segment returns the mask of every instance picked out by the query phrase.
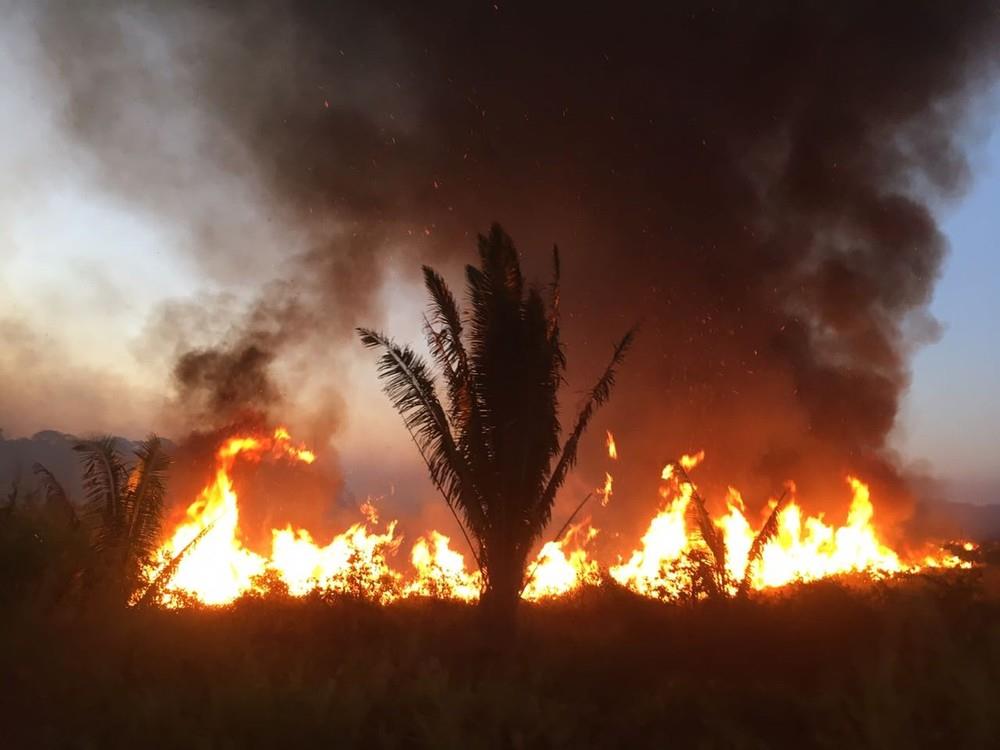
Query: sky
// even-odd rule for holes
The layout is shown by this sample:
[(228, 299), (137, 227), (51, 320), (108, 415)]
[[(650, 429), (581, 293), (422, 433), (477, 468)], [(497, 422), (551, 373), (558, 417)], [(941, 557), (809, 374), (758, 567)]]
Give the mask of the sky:
[[(103, 430), (139, 437), (152, 426), (170, 432), (170, 373), (180, 346), (208, 346), (225, 336), (269, 280), (283, 275), (287, 261), (308, 248), (274, 198), (280, 186), (293, 202), (308, 206), (307, 182), (289, 187), (284, 173), (270, 183), (247, 153), (253, 138), (189, 94), (200, 69), (174, 63), (172, 43), (188, 40), (183, 12), (151, 20), (141, 13), (123, 15), (125, 48), (118, 57), (101, 58), (101, 23), (94, 30), (70, 17), (61, 32), (69, 46), (76, 41), (71, 29), (81, 25), (80, 39), (93, 32), (98, 42), (87, 65), (62, 70), (34, 26), (31, 3), (5, 6), (7, 22), (0, 31), (0, 118), (14, 124), (0, 144), (0, 332), (6, 345), (0, 356), (0, 426), (8, 438), (47, 428), (76, 432)], [(703, 139), (702, 132), (719, 133), (718, 123), (739, 118), (697, 98), (715, 85), (742, 87), (729, 81), (729, 67), (721, 60), (717, 71), (705, 64), (707, 86), (697, 88), (690, 104), (667, 97), (663, 112), (681, 122), (662, 136), (633, 113), (616, 77), (627, 68), (605, 68), (606, 61), (629, 55), (628, 44), (598, 58), (595, 69), (610, 76), (608, 113), (595, 110), (593, 123), (583, 118), (567, 136), (562, 130), (571, 106), (556, 112), (556, 128), (543, 119), (550, 96), (544, 87), (524, 93), (540, 115), (522, 130), (517, 86), (511, 104), (502, 88), (491, 105), (476, 103), (473, 120), (487, 122), (469, 145), (447, 150), (460, 128), (447, 124), (468, 115), (437, 89), (438, 79), (410, 81), (393, 66), (405, 69), (407, 44), (375, 24), (358, 36), (358, 46), (380, 49), (376, 64), (336, 70), (339, 89), (301, 94), (310, 107), (305, 116), (291, 104), (289, 117), (301, 117), (310, 126), (317, 115), (344, 108), (377, 121), (379, 139), (404, 142), (412, 135), (418, 147), (412, 164), (404, 162), (397, 176), (417, 210), (438, 207), (444, 217), (453, 211), (427, 199), (458, 185), (450, 200), (467, 207), (478, 226), (484, 220), (477, 191), (465, 187), (483, 175), (462, 173), (476, 147), (503, 153), (503, 132), (522, 138), (529, 147), (560, 148), (565, 137), (568, 145), (527, 183), (527, 209), (510, 196), (510, 213), (529, 236), (551, 237), (536, 228), (551, 223), (570, 247), (586, 245), (594, 210), (620, 216), (622, 233), (636, 226), (631, 206), (615, 205), (617, 185), (641, 185), (681, 205), (686, 192), (695, 196), (693, 217), (656, 217), (649, 224), (665, 223), (670, 239), (684, 248), (686, 223), (694, 226), (693, 250), (709, 272), (726, 251), (716, 249), (733, 236), (725, 221), (706, 227), (705, 247), (698, 247), (699, 190), (647, 182), (642, 158), (631, 164), (632, 136), (624, 123), (637, 123), (636, 133), (665, 154), (665, 163), (687, 175), (743, 176), (713, 148), (728, 135)], [(963, 137), (972, 171), (967, 194), (931, 205), (951, 247), (930, 308), (942, 326), (940, 338), (915, 351), (911, 381), (889, 441), (903, 463), (943, 480), (949, 491), (976, 502), (1000, 501), (1000, 397), (1000, 364), (995, 327), (1000, 318), (1000, 209), (1000, 129), (983, 107)], [(371, 358), (357, 346), (337, 345), (323, 365), (336, 374), (339, 454), (346, 474), (369, 477), (374, 450), (386, 455), (408, 450), (405, 437), (372, 376)], [(405, 237), (381, 261), (406, 258), (383, 275), (364, 323), (387, 328), (403, 341), (419, 340), (421, 299), (413, 253), (430, 227), (419, 227), (416, 240)], [(697, 320), (696, 344), (732, 363), (745, 352), (726, 343), (727, 311), (709, 309), (719, 323)], [(813, 428), (806, 418), (823, 412), (813, 404), (776, 422), (775, 439), (796, 439)], [(611, 268), (598, 249), (572, 256), (582, 289)], [(738, 398), (746, 425), (788, 400), (785, 393), (759, 388), (760, 406)], [(336, 172), (338, 160), (351, 162), (333, 148), (328, 163), (319, 158), (317, 171), (333, 183), (360, 184), (361, 201), (368, 198), (369, 182)], [(832, 153), (830, 174), (795, 173), (806, 187), (840, 195), (836, 182), (823, 183), (847, 154)], [(749, 125), (730, 136), (741, 146), (757, 137), (751, 117), (760, 114), (751, 100), (721, 96), (747, 109)], [(861, 50), (882, 61), (882, 31), (859, 41), (859, 76), (868, 76)], [(709, 200), (732, 200), (735, 211), (746, 208), (741, 193), (695, 183)], [(229, 50), (211, 35), (218, 32), (200, 18), (190, 44), (209, 43), (206, 49)], [(522, 88), (540, 64), (526, 49), (524, 68), (508, 72)], [(764, 174), (781, 146), (764, 139), (755, 169)], [(184, 327), (185, 341), (169, 339), (169, 321), (188, 313), (200, 316)], [(107, 110), (92, 123), (77, 98), (82, 91)], [(565, 84), (567, 97), (589, 102), (592, 91), (575, 80)], [(562, 195), (564, 171), (589, 187), (579, 195)], [(739, 286), (727, 279), (706, 292), (741, 299)], [(803, 208), (780, 199), (763, 207), (777, 217)], [(641, 288), (623, 285), (645, 301), (663, 302), (663, 290)], [(451, 165), (439, 192), (439, 175), (424, 172), (424, 161)], [(669, 325), (683, 301), (672, 308), (667, 298), (663, 341), (677, 334)], [(337, 64), (352, 57), (349, 37), (338, 52), (323, 48)], [(894, 111), (858, 97), (859, 102), (893, 123)], [(533, 168), (527, 147), (523, 160), (509, 159), (514, 174)], [(664, 91), (687, 91), (688, 75), (666, 81)], [(379, 183), (371, 192), (391, 206), (395, 191)], [(587, 291), (574, 300), (592, 307), (610, 306)], [(873, 308), (876, 315), (892, 304), (893, 294), (881, 294)], [(573, 342), (595, 349), (584, 323)], [(692, 423), (706, 422), (707, 402), (693, 408)], [(438, 54), (441, 67), (466, 62), (448, 52)], [(508, 119), (497, 126), (486, 116), (506, 107)], [(542, 218), (531, 215), (535, 203), (556, 209)], [(653, 264), (643, 273), (666, 275), (673, 267)], [(625, 196), (638, 213), (648, 195)], [(827, 74), (823, 56), (809, 59), (819, 75)], [(680, 56), (690, 39), (681, 29), (675, 49)], [(695, 148), (708, 155), (703, 162), (683, 160)], [(500, 174), (496, 188), (520, 184), (506, 174)], [(508, 195), (493, 195), (486, 189), (482, 201), (508, 202)], [(841, 146), (847, 153), (856, 146), (849, 128)], [(787, 90), (813, 104), (811, 93), (799, 94), (793, 79)], [(697, 366), (683, 362), (682, 387)], [(651, 250), (634, 250), (640, 262), (658, 247), (649, 239)], [(607, 138), (607, 150), (590, 149), (596, 138)], [(299, 399), (313, 405), (323, 396), (317, 392)], [(468, 63), (468, 76), (491, 74)], [(626, 82), (643, 90), (642, 72)], [(261, 113), (248, 109), (245, 120), (254, 125)], [(635, 111), (645, 117), (648, 103), (641, 99)], [(760, 65), (768, 73), (771, 59), (764, 52)], [(440, 113), (430, 111), (430, 102), (444, 101)], [(900, 269), (891, 265), (884, 276), (895, 279)], [(546, 75), (559, 76), (565, 72), (558, 63)], [(488, 156), (482, 156), (483, 172), (491, 177)], [(90, 66), (97, 73), (95, 89), (87, 76)], [(876, 83), (895, 93), (890, 78)], [(362, 205), (357, 214), (367, 220), (370, 206)], [(900, 65), (918, 65), (902, 52)], [(357, 147), (363, 152), (369, 141), (359, 136)], [(289, 153), (288, 144), (278, 138), (281, 153)], [(440, 261), (453, 273), (453, 258)], [(749, 378), (738, 387), (758, 388)], [(773, 70), (787, 68), (778, 56)], [(309, 70), (295, 71), (308, 81)], [(746, 441), (736, 430), (733, 442)], [(413, 471), (412, 459), (400, 464)], [(458, 104), (467, 107), (464, 90)], [(786, 104), (776, 95), (774, 107)], [(72, 64), (73, 47), (65, 52)]]
[(994, 125), (984, 142), (969, 146), (974, 175), (971, 190), (954, 205), (940, 209), (942, 227), (951, 246), (942, 277), (936, 287), (931, 309), (944, 328), (939, 340), (918, 351), (913, 362), (913, 379), (901, 413), (896, 438), (900, 450), (910, 461), (926, 460), (936, 475), (948, 478), (959, 492), (969, 492), (968, 500), (1000, 502), (996, 491), (1000, 484), (1000, 334), (997, 327), (1000, 322), (1000, 128)]

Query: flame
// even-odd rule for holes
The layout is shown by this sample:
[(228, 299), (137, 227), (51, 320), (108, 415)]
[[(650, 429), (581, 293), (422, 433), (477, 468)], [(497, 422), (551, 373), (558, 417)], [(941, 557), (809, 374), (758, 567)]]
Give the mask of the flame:
[(606, 431), (606, 443), (608, 455), (611, 460), (618, 460), (618, 452), (614, 436), (611, 431)]
[[(758, 532), (747, 519), (742, 498), (736, 488), (729, 488), (726, 514), (712, 521), (721, 533), (725, 548), (725, 588), (730, 593), (736, 593), (745, 577), (750, 588), (757, 590), (846, 573), (861, 572), (880, 577), (921, 570), (921, 564), (904, 565), (896, 552), (882, 543), (872, 523), (874, 512), (868, 485), (853, 475), (846, 478), (852, 497), (845, 524), (837, 528), (825, 523), (822, 516), (805, 516), (799, 505), (792, 501), (778, 511), (774, 534), (758, 548), (760, 553), (750, 558)], [(700, 543), (688, 528), (687, 510), (693, 494), (691, 482), (677, 480), (673, 465), (667, 464), (662, 473), (663, 481), (671, 481), (671, 487), (662, 491), (668, 503), (652, 520), (639, 548), (627, 560), (611, 567), (609, 573), (614, 580), (637, 593), (658, 598), (675, 598), (693, 590), (694, 552)], [(925, 567), (971, 567), (953, 555), (929, 555), (922, 561)], [(686, 470), (696, 467), (704, 458), (704, 451), (692, 456), (683, 456), (678, 463)], [(768, 511), (773, 511), (778, 501), (771, 501)]]
[[(311, 465), (317, 457), (304, 446), (294, 444), (286, 428), (278, 427), (272, 434), (230, 436), (217, 450), (214, 474), (186, 511), (185, 517), (165, 542), (144, 574), (148, 585), (154, 585), (156, 602), (166, 607), (181, 606), (191, 599), (209, 605), (223, 605), (249, 593), (267, 593), (278, 581), (292, 597), (322, 591), (359, 596), (384, 604), (413, 595), (473, 602), (480, 597), (484, 578), (479, 570), (469, 570), (463, 555), (450, 547), (450, 538), (434, 530), (416, 540), (409, 555), (412, 570), (405, 576), (390, 565), (402, 541), (392, 520), (378, 532), (379, 515), (372, 501), (361, 504), (363, 519), (324, 545), (318, 544), (307, 530), (288, 527), (272, 530), (271, 548), (266, 555), (245, 547), (240, 534), (238, 497), (230, 475), (237, 460), (257, 462), (267, 458)], [(767, 504), (765, 522), (752, 524), (738, 489), (728, 488), (725, 514), (712, 519), (726, 550), (723, 570), (711, 569), (723, 591), (734, 595), (742, 588), (757, 590), (857, 571), (878, 578), (929, 568), (971, 568), (971, 563), (943, 550), (926, 552), (917, 562), (907, 562), (881, 541), (873, 523), (875, 512), (868, 485), (855, 476), (847, 476), (851, 500), (842, 526), (829, 525), (822, 515), (808, 517), (796, 501), (794, 484), (789, 484), (790, 501), (779, 507), (777, 499)], [(704, 460), (704, 450), (666, 464), (661, 473), (663, 506), (653, 517), (636, 550), (605, 570), (612, 580), (640, 595), (664, 600), (700, 595), (697, 585), (711, 550), (688, 518), (696, 490), (688, 474)], [(529, 566), (523, 596), (528, 602), (549, 599), (602, 583), (604, 572), (586, 548), (600, 532), (587, 521), (571, 528), (559, 539), (545, 543)], [(606, 472), (604, 487), (596, 491), (605, 505), (612, 495), (613, 477)], [(613, 434), (607, 432), (609, 457), (617, 457)], [(978, 548), (970, 542), (958, 543), (968, 553)]]
[(597, 494), (601, 499), (601, 503), (602, 507), (606, 507), (608, 504), (613, 493), (613, 478), (611, 474), (605, 471), (605, 481), (603, 487), (596, 490)]
[[(585, 585), (600, 585), (601, 579), (599, 564), (588, 557), (585, 546), (597, 536), (598, 531), (586, 522), (577, 526), (572, 527), (557, 541), (550, 541), (543, 545), (529, 571), (529, 578), (522, 594), (523, 599), (533, 601), (562, 596)], [(572, 540), (577, 546), (567, 556), (566, 549)]]
[(685, 471), (690, 471), (697, 467), (705, 458), (705, 451), (701, 450), (695, 454), (685, 454), (680, 457), (679, 463)]
[(394, 535), (395, 525), (393, 521), (382, 534), (370, 533), (364, 524), (354, 524), (345, 532), (337, 536), (325, 547), (318, 546), (307, 531), (288, 528), (273, 531), (272, 552), (268, 567), (275, 571), (293, 596), (302, 596), (313, 590), (329, 591), (363, 596), (384, 603), (394, 600), (400, 576), (390, 568), (386, 559), (387, 552), (394, 551), (400, 542)]
[(423, 537), (419, 538), (414, 545), (411, 552), (411, 563), (416, 572), (416, 577), (405, 589), (405, 595), (425, 596), (466, 601), (474, 601), (479, 598), (482, 586), (482, 577), (479, 571), (467, 573), (463, 556), (450, 548), (450, 539), (436, 531), (431, 531), (428, 539)]
[(634, 551), (628, 561), (611, 567), (608, 572), (612, 578), (622, 585), (642, 595), (663, 599), (674, 598), (680, 595), (685, 587), (681, 567), (682, 555), (690, 548), (685, 515), (694, 488), (688, 483), (676, 484), (677, 493), (672, 496), (668, 505), (653, 518), (641, 541), (642, 547)]
[[(268, 558), (245, 547), (240, 537), (238, 499), (230, 474), (238, 457), (258, 462), (265, 456), (312, 464), (316, 456), (305, 447), (293, 445), (286, 429), (279, 426), (271, 436), (238, 436), (227, 439), (216, 453), (216, 470), (213, 478), (186, 511), (186, 518), (157, 552), (155, 561), (144, 577), (151, 582), (165, 575), (169, 578), (161, 587), (160, 602), (167, 606), (177, 605), (189, 596), (208, 605), (225, 604), (249, 592), (265, 590), (267, 583), (265, 576), (270, 573), (285, 584), (292, 595), (300, 596), (315, 588), (356, 594), (359, 588), (379, 592), (376, 598), (387, 600), (398, 575), (391, 570), (384, 556), (399, 544), (394, 535), (395, 523), (390, 523), (383, 534), (369, 533), (365, 525), (356, 524), (323, 547), (315, 544), (308, 531), (288, 528), (272, 531), (272, 549)], [(370, 503), (361, 507), (371, 525), (377, 524), (377, 516)]]

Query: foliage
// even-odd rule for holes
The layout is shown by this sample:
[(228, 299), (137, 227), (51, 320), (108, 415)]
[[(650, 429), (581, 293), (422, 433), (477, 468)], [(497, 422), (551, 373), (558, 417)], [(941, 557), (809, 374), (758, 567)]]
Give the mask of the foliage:
[(856, 585), (852, 579), (819, 582), (746, 599), (704, 600), (681, 606), (651, 602), (609, 585), (570, 600), (525, 606), (517, 640), (500, 648), (475, 626), (475, 610), (459, 604), (421, 600), (381, 607), (350, 598), (250, 597), (227, 609), (90, 608), (68, 622), (52, 615), (7, 619), (0, 623), (0, 670), (15, 687), (0, 705), (7, 747), (286, 746), (494, 748), (527, 747), (734, 747), (859, 748), (990, 747), (1000, 731), (1000, 718), (994, 708), (1000, 698), (1000, 581), (993, 577), (966, 572), (899, 580), (882, 586)]
[(479, 237), (479, 266), (465, 269), (470, 312), (464, 317), (442, 276), (425, 266), (423, 279), (431, 301), (425, 328), (430, 352), (445, 381), (447, 407), (439, 400), (431, 367), (408, 346), (400, 346), (380, 332), (359, 328), (363, 344), (382, 351), (377, 367), (386, 392), (404, 422), (428, 468), (431, 477), (466, 534), (474, 540), (474, 553), (486, 579), (483, 603), (512, 612), (518, 600), (528, 554), (550, 519), (555, 497), (577, 457), (579, 442), (596, 410), (609, 399), (617, 371), (635, 334), (631, 330), (616, 346), (606, 370), (588, 394), (566, 439), (560, 444), (559, 392), (566, 366), (559, 326), (559, 251), (553, 250), (554, 274), (546, 303), (540, 291), (525, 284), (515, 246), (496, 223), (488, 235)]
[(79, 518), (64, 489), (48, 469), (37, 463), (34, 468), (50, 512), (60, 515), (71, 526), (82, 525), (90, 539), (90, 555), (82, 566), (85, 583), (89, 591), (109, 595), (123, 602), (134, 591), (145, 564), (150, 561), (158, 542), (165, 490), (166, 475), (170, 461), (159, 438), (153, 435), (139, 444), (135, 452), (136, 459), (131, 466), (126, 464), (116, 446), (115, 439), (109, 436), (80, 442), (73, 448), (79, 453), (83, 474), (84, 502)]

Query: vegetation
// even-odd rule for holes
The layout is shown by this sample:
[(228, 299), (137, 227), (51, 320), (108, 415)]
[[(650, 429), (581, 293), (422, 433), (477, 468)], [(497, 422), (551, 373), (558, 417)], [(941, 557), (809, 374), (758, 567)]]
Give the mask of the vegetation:
[[(96, 520), (97, 535), (64, 506), (59, 486), (39, 470), (35, 489), (12, 491), (0, 520), (0, 667), (5, 689), (0, 711), (5, 747), (265, 746), (300, 745), (461, 748), (608, 747), (800, 748), (989, 747), (1000, 731), (1000, 718), (993, 709), (1000, 699), (1000, 545), (983, 547), (980, 568), (872, 583), (847, 577), (734, 598), (712, 597), (669, 605), (635, 596), (610, 582), (566, 600), (526, 606), (516, 639), (501, 643), (477, 626), (474, 608), (453, 602), (411, 599), (380, 607), (361, 595), (318, 595), (294, 600), (278, 586), (222, 609), (130, 607), (78, 583), (98, 555), (115, 570), (135, 512), (158, 493), (140, 489), (147, 473), (151, 489), (155, 454), (147, 443), (126, 481), (105, 486), (83, 516)], [(88, 466), (106, 454), (98, 442), (81, 451)], [(106, 505), (111, 491), (118, 493), (119, 514)]]
[(881, 586), (853, 586), (849, 580), (820, 582), (772, 595), (678, 606), (641, 599), (611, 585), (587, 592), (572, 600), (524, 607), (517, 639), (502, 651), (478, 628), (472, 607), (438, 601), (409, 601), (381, 608), (347, 597), (331, 600), (250, 597), (225, 610), (87, 609), (74, 613), (17, 609), (0, 623), (0, 670), (7, 688), (0, 710), (7, 747), (314, 746), (502, 748), (617, 747), (792, 748), (989, 747), (1000, 730), (1000, 590), (994, 577), (967, 572), (901, 581)]
[(382, 333), (360, 328), (364, 345), (382, 350), (378, 368), (387, 394), (401, 416), (429, 470), (431, 478), (465, 530), (486, 582), (481, 602), (495, 620), (506, 625), (511, 620), (524, 584), (527, 555), (550, 520), (555, 497), (577, 457), (578, 445), (595, 410), (609, 399), (616, 371), (632, 341), (633, 331), (628, 332), (615, 348), (609, 365), (589, 394), (561, 447), (558, 394), (566, 364), (560, 335), (558, 250), (554, 251), (554, 275), (547, 304), (538, 289), (526, 286), (512, 239), (495, 223), (488, 235), (479, 237), (480, 266), (466, 268), (470, 313), (463, 317), (447, 284), (432, 268), (424, 267), (425, 283), (431, 302), (426, 328), (429, 349), (445, 380), (448, 409), (439, 401), (430, 367), (411, 348), (398, 345)]
[(44, 501), (44, 507), (34, 511), (45, 523), (87, 540), (87, 559), (80, 561), (74, 579), (91, 593), (125, 603), (142, 582), (142, 570), (151, 559), (159, 543), (167, 471), (171, 461), (159, 438), (152, 435), (135, 449), (136, 461), (130, 466), (125, 463), (112, 437), (77, 442), (75, 449), (80, 455), (85, 496), (80, 517), (65, 490), (46, 467), (36, 463), (34, 469)]

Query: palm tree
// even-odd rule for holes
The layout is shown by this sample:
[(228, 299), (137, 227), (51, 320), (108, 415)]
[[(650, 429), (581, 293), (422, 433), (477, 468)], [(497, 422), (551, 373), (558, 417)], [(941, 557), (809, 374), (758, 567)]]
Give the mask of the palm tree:
[(143, 567), (150, 562), (158, 544), (165, 491), (166, 472), (171, 462), (159, 438), (152, 434), (148, 439), (140, 443), (135, 452), (137, 459), (131, 467), (125, 464), (116, 448), (114, 438), (107, 437), (81, 442), (74, 447), (81, 455), (85, 501), (82, 520), (91, 528), (94, 562), (90, 570), (91, 583), (103, 588), (116, 597), (128, 598), (139, 584)]
[(749, 592), (752, 581), (752, 566), (761, 560), (765, 549), (769, 542), (778, 536), (780, 515), (785, 506), (785, 500), (788, 495), (789, 490), (787, 486), (774, 504), (766, 521), (754, 538), (748, 553), (746, 567), (738, 590), (739, 596), (746, 596)]
[(36, 461), (33, 465), (33, 471), (38, 479), (44, 499), (46, 510), (50, 516), (62, 518), (74, 529), (78, 524), (76, 511), (69, 499), (68, 495), (63, 486), (47, 468)]
[(439, 400), (430, 366), (409, 347), (399, 345), (380, 332), (358, 329), (364, 345), (382, 350), (377, 369), (391, 402), (402, 417), (436, 485), (461, 526), (484, 575), (483, 606), (501, 623), (513, 618), (522, 584), (528, 554), (551, 518), (555, 496), (576, 461), (579, 443), (596, 409), (609, 399), (616, 371), (633, 339), (634, 328), (615, 346), (610, 363), (585, 400), (565, 441), (560, 445), (558, 394), (566, 364), (559, 329), (559, 255), (554, 248), (554, 276), (547, 304), (538, 288), (526, 286), (512, 240), (496, 223), (488, 235), (479, 237), (480, 266), (466, 268), (470, 314), (461, 316), (454, 297), (441, 276), (428, 266), (423, 268), (425, 284), (430, 297), (430, 316), (425, 326), (431, 356), (445, 378), (447, 409)]

